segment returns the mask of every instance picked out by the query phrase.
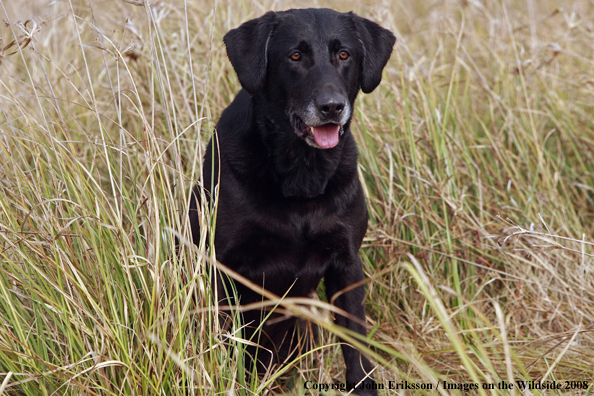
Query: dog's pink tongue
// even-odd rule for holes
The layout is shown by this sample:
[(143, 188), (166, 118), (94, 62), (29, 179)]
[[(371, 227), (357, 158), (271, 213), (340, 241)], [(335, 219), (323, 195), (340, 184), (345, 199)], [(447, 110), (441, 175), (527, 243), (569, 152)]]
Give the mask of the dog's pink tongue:
[(337, 145), (339, 140), (339, 134), (340, 126), (333, 124), (328, 124), (321, 126), (317, 127), (313, 127), (314, 131), (314, 138), (317, 144), (321, 147), (326, 149), (331, 148)]

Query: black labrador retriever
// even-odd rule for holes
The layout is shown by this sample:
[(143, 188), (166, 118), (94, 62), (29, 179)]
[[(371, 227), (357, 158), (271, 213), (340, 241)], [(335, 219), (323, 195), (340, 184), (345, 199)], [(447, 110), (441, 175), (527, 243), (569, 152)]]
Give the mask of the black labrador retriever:
[[(246, 278), (279, 296), (307, 296), (316, 291), (321, 279), (325, 279), (325, 291), (329, 300), (337, 293), (334, 304), (350, 316), (335, 315), (337, 324), (365, 336), (364, 276), (358, 252), (366, 230), (368, 219), (364, 195), (357, 173), (357, 148), (350, 129), (354, 103), (359, 89), (368, 94), (380, 84), (383, 69), (391, 55), (395, 39), (392, 33), (373, 22), (351, 13), (341, 13), (327, 9), (296, 9), (282, 12), (269, 12), (228, 32), (224, 37), (227, 53), (243, 88), (222, 115), (217, 125), (217, 137), (210, 140), (204, 160), (203, 185), (209, 200), (218, 200), (218, 205), (214, 243), (218, 261)], [(301, 351), (298, 334), (308, 327), (295, 319), (277, 316), (266, 320), (256, 338), (262, 348), (247, 348), (261, 371), (269, 364), (281, 364)], [(346, 386), (362, 395), (376, 395), (375, 384), (369, 374), (371, 366), (367, 358), (347, 343), (342, 347), (346, 368)], [(238, 282), (234, 283), (239, 301), (225, 300), (223, 304), (247, 304), (262, 301), (262, 296)], [(247, 325), (244, 337), (250, 338), (266, 314), (258, 310), (243, 312), (243, 323)], [(199, 242), (199, 190), (195, 189), (190, 208), (190, 217), (194, 243)], [(234, 282), (218, 280), (219, 296), (223, 295)]]

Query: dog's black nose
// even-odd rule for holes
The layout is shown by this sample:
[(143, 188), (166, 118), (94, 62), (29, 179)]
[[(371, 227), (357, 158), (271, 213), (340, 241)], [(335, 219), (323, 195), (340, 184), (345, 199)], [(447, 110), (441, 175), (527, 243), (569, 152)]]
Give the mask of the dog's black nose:
[(324, 116), (330, 118), (335, 117), (341, 114), (344, 109), (346, 105), (346, 98), (342, 94), (335, 92), (329, 93), (323, 93), (317, 96), (315, 100), (315, 104), (320, 113)]

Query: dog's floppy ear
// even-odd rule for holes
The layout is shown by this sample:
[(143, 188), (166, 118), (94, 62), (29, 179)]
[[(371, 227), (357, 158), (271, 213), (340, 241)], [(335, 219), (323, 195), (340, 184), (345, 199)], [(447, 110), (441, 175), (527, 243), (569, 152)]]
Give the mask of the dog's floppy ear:
[(262, 88), (265, 80), (267, 65), (267, 44), (276, 24), (276, 13), (271, 11), (258, 18), (245, 22), (237, 28), (231, 30), (224, 36), (223, 40), (225, 44), (228, 56), (243, 88), (252, 95)]
[(379, 84), (382, 77), (382, 71), (391, 55), (394, 44), (396, 39), (392, 32), (369, 20), (352, 14), (355, 26), (363, 47), (363, 59), (360, 80), (361, 89), (365, 93), (371, 93)]

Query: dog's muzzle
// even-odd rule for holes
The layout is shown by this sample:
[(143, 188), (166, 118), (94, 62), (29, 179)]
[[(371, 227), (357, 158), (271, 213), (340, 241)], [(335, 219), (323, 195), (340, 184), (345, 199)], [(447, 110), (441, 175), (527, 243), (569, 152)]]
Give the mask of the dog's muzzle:
[(306, 143), (313, 147), (324, 149), (329, 149), (334, 147), (338, 144), (340, 136), (344, 133), (343, 125), (332, 123), (328, 123), (315, 126), (309, 126), (299, 117), (295, 115), (293, 123), (295, 133), (306, 141)]

